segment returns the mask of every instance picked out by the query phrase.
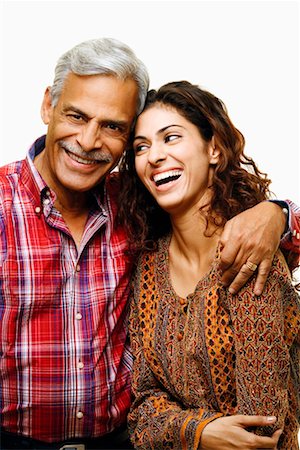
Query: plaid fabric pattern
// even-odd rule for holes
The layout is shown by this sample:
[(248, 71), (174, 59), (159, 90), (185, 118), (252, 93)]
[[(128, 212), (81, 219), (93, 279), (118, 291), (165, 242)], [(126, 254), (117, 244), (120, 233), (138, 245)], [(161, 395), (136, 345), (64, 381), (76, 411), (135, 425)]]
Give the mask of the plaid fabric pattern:
[(131, 271), (131, 262), (125, 255), (126, 237), (123, 231), (115, 226), (116, 198), (118, 188), (115, 177), (111, 177), (97, 195), (86, 226), (81, 246), (78, 250), (60, 214), (54, 207), (55, 195), (43, 182), (32, 162), (34, 155), (44, 148), (44, 138), (40, 138), (33, 146), (25, 160), (0, 168), (0, 272), (0, 398), (1, 426), (8, 431), (25, 435), (48, 442), (59, 441), (74, 437), (94, 437), (103, 435), (125, 422), (130, 403), (130, 376), (132, 363), (127, 340), (127, 304), (129, 276)]
[(300, 207), (291, 201), (290, 200), (286, 200), (290, 212), (289, 217), (289, 229), (287, 233), (282, 237), (281, 243), (281, 247), (287, 249), (291, 250), (296, 253), (300, 255)]

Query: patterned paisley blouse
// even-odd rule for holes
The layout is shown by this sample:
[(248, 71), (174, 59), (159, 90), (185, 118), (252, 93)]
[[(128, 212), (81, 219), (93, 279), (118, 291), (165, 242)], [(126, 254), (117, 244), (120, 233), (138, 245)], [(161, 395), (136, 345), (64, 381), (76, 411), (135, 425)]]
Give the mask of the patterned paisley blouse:
[(194, 450), (198, 448), (204, 426), (217, 417), (236, 414), (251, 414), (274, 415), (278, 418), (276, 426), (252, 430), (258, 434), (271, 435), (279, 426), (284, 428), (278, 448), (288, 450), (298, 450), (297, 438), (300, 416), (300, 310), (299, 297), (292, 284), (284, 258), (279, 251), (275, 257), (263, 294), (257, 298), (253, 293), (254, 279), (250, 280), (237, 295), (232, 295), (221, 285), (217, 255), (209, 273), (199, 281), (194, 292), (185, 298), (180, 298), (173, 289), (169, 276), (168, 254), (169, 238), (159, 240), (159, 251), (147, 252), (140, 257), (133, 282), (130, 325), (131, 343), (134, 357), (133, 388), (134, 401), (128, 420), (131, 437), (136, 449), (158, 450), (179, 449)]

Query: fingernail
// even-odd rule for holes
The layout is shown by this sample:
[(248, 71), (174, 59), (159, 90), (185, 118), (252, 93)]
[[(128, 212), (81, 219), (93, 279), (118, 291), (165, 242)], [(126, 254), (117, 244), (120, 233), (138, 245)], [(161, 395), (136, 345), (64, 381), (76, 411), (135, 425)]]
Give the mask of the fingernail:
[(235, 294), (235, 292), (234, 288), (229, 287), (231, 288), (228, 289), (231, 294)]
[(272, 422), (276, 420), (276, 417), (274, 416), (269, 416), (265, 419), (269, 422)]

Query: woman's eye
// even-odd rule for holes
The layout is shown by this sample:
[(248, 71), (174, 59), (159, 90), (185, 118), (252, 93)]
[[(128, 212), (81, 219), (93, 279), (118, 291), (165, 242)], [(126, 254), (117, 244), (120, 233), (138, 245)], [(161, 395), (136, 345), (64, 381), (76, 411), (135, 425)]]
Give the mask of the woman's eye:
[(179, 138), (181, 136), (175, 135), (169, 135), (165, 137), (165, 142), (170, 142), (175, 140)]
[(136, 145), (134, 148), (135, 153), (141, 152), (142, 151), (148, 148), (147, 147), (145, 144), (138, 144), (140, 145)]

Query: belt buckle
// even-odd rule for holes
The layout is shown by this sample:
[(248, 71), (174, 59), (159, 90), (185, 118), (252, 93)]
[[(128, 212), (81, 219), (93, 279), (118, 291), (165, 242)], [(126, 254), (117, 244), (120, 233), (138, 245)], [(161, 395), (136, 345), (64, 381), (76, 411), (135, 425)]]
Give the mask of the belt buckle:
[(65, 445), (58, 450), (85, 450), (85, 445), (83, 444), (68, 444), (66, 445)]

